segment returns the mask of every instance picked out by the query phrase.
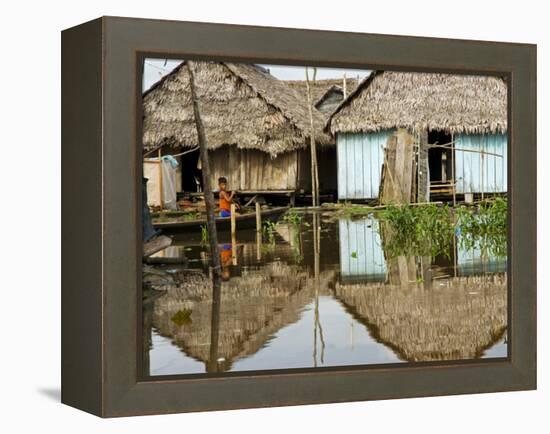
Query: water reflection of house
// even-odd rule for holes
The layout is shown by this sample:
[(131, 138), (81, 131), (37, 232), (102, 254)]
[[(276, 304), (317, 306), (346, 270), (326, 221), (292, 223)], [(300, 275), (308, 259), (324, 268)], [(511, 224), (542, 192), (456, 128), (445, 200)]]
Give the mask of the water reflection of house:
[(343, 280), (351, 281), (356, 279), (360, 280), (379, 281), (385, 281), (387, 269), (378, 228), (378, 221), (373, 218), (358, 220), (342, 219), (338, 220), (339, 230), (340, 264), (340, 273)]
[[(195, 62), (197, 88), (208, 143), (213, 185), (217, 185), (217, 178), (225, 175), (229, 180), (230, 188), (243, 192), (288, 193), (310, 189), (310, 158), (309, 147), (310, 124), (306, 98), (284, 82), (275, 78), (259, 66), (224, 62)], [(143, 99), (143, 140), (145, 152), (161, 148), (163, 153), (179, 154), (184, 151), (190, 151), (181, 156), (182, 190), (196, 192), (195, 178), (200, 178), (198, 145), (191, 99), (187, 67), (184, 62), (145, 93)], [(313, 111), (313, 118), (316, 140), (320, 145), (333, 144), (333, 139), (322, 131), (326, 119), (320, 111)], [(319, 178), (335, 179), (333, 165), (330, 171)]]
[[(493, 253), (490, 245), (485, 249), (480, 248), (478, 243), (471, 247), (464, 247), (458, 234), (454, 243), (449, 243), (449, 250), (434, 258), (427, 256), (423, 257), (417, 256), (407, 257), (403, 256), (389, 257), (380, 234), (380, 224), (376, 218), (366, 218), (357, 220), (343, 219), (338, 220), (340, 259), (340, 274), (342, 282), (369, 281), (387, 282), (391, 284), (414, 282), (418, 279), (431, 279), (435, 277), (442, 277), (437, 273), (445, 275), (469, 276), (490, 273), (505, 272), (507, 264), (506, 258)], [(426, 275), (425, 271), (431, 268), (430, 273)]]
[[(230, 370), (233, 363), (238, 360), (254, 354), (266, 345), (276, 332), (282, 328), (299, 320), (302, 311), (314, 298), (316, 293), (309, 272), (298, 267), (280, 262), (265, 264), (259, 269), (248, 268), (242, 271), (240, 275), (222, 283), (221, 298), (218, 310), (213, 309), (211, 280), (202, 273), (187, 275), (179, 285), (168, 289), (165, 295), (155, 301), (150, 326), (163, 336), (171, 339), (187, 355), (199, 361), (203, 362), (207, 371), (223, 371)], [(319, 295), (326, 294), (329, 286), (333, 281), (334, 273), (323, 273), (320, 278)], [(180, 322), (173, 320), (178, 312), (190, 312), (188, 321)], [(214, 349), (211, 344), (213, 332), (217, 334), (217, 344)]]
[[(403, 141), (403, 146), (416, 146), (410, 154), (411, 160), (404, 165), (415, 165), (415, 150), (420, 150), (418, 159), (419, 169), (411, 171), (418, 176), (418, 196), (425, 198), (427, 182), (435, 192), (437, 186), (452, 184), (454, 174), (456, 185), (456, 193), (507, 192), (507, 84), (500, 77), (381, 71), (377, 71), (362, 81), (330, 117), (326, 129), (336, 136), (338, 159), (338, 199), (378, 199), (385, 148), (388, 138), (398, 131), (410, 137), (410, 141)], [(437, 148), (427, 144), (451, 145)], [(456, 150), (452, 149), (452, 141)]]
[(504, 256), (500, 256), (480, 247), (479, 243), (473, 247), (469, 248), (462, 247), (459, 241), (457, 248), (457, 271), (458, 275), (463, 276), (473, 275), (485, 273), (501, 273), (507, 271), (507, 258)]
[(378, 341), (393, 349), (403, 360), (410, 361), (454, 360), (478, 358), (488, 349), (504, 338), (507, 326), (507, 289), (505, 273), (481, 276), (459, 277), (439, 280), (427, 286), (423, 283), (414, 283), (407, 286), (397, 285), (376, 285), (372, 284), (336, 285), (336, 295), (356, 319), (364, 324)]

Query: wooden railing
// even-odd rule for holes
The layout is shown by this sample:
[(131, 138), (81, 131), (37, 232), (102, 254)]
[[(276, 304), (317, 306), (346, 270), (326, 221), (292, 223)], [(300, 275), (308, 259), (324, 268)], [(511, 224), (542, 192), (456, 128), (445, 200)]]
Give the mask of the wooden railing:
[(453, 195), (456, 187), (456, 183), (451, 180), (449, 181), (430, 181), (430, 195)]

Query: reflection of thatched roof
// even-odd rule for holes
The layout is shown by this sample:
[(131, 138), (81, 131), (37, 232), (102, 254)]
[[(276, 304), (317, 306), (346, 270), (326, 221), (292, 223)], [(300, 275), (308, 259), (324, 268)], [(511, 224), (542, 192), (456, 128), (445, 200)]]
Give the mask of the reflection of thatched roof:
[[(343, 79), (337, 78), (339, 79), (327, 79), (317, 80), (313, 83), (311, 82), (312, 101), (317, 108), (321, 105), (326, 98), (333, 93), (337, 93), (341, 95), (343, 101)], [(307, 99), (307, 89), (305, 80), (286, 80), (285, 83), (296, 90), (302, 96)], [(355, 78), (346, 78), (346, 87), (347, 95), (354, 91), (359, 83), (359, 80)]]
[(504, 80), (497, 77), (431, 73), (422, 73), (378, 71), (362, 81), (354, 92), (353, 91), (331, 116), (326, 128), (333, 133), (342, 132), (369, 132), (400, 127), (414, 129), (443, 130), (452, 133), (505, 133), (507, 129), (507, 87)]
[[(253, 65), (213, 62), (195, 62), (196, 82), (199, 100), (209, 148), (215, 149), (224, 145), (235, 145), (243, 149), (258, 149), (273, 155), (306, 146), (310, 128), (307, 100), (286, 84)], [(143, 142), (146, 149), (167, 145), (186, 148), (198, 145), (190, 92), (187, 66), (185, 61), (143, 94)], [(330, 138), (322, 132), (325, 120), (321, 114), (314, 110), (314, 122), (317, 142), (328, 145)]]
[[(219, 341), (215, 358), (221, 359), (219, 369), (226, 370), (237, 360), (254, 354), (264, 346), (279, 329), (298, 320), (303, 309), (312, 299), (314, 293), (308, 278), (308, 274), (284, 263), (272, 263), (259, 270), (250, 270), (241, 277), (234, 277), (222, 284), (219, 320)], [(208, 365), (211, 361), (210, 343), (212, 318), (212, 287), (210, 279), (198, 274), (194, 278), (189, 279), (178, 287), (168, 290), (166, 294), (155, 302), (154, 310), (153, 325), (161, 335), (171, 338), (186, 354)], [(171, 319), (180, 310), (191, 310), (191, 323), (179, 325)]]
[(402, 286), (374, 285), (337, 285), (336, 292), (337, 296), (357, 319), (365, 324), (376, 339), (390, 347), (403, 359), (409, 361), (459, 360), (480, 357), (486, 349), (492, 346), (502, 338), (507, 326), (507, 305), (506, 276), (501, 274), (490, 276), (464, 277), (434, 281), (432, 288), (426, 289), (421, 285)]

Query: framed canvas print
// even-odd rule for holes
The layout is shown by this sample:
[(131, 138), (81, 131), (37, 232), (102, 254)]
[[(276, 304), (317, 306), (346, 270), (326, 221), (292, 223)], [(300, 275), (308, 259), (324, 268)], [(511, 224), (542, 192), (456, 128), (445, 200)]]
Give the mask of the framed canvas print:
[(103, 417), (534, 389), (536, 381), (536, 45), (104, 17), (62, 32), (62, 265), (62, 402)]

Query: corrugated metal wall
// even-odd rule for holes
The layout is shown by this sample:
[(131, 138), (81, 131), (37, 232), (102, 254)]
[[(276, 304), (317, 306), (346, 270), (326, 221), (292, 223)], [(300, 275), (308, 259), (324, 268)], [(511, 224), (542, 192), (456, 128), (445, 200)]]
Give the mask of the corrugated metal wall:
[[(479, 193), (483, 191), (487, 193), (492, 192), (507, 192), (507, 136), (502, 134), (474, 135), (459, 134), (455, 136), (455, 175), (457, 182), (457, 193)], [(483, 151), (502, 156), (489, 155), (485, 155), (475, 152), (469, 152), (461, 151), (458, 149), (464, 149), (478, 151)]]
[(460, 243), (457, 247), (457, 267), (458, 275), (463, 276), (476, 275), (486, 273), (506, 272), (507, 268), (507, 257), (499, 257), (492, 255), (488, 255), (484, 256), (481, 248), (477, 245), (470, 249), (461, 248)]
[(384, 281), (386, 274), (386, 265), (382, 248), (380, 236), (378, 230), (378, 221), (370, 218), (355, 221), (347, 219), (339, 219), (340, 268), (341, 276), (344, 278), (361, 277), (369, 280)]
[(337, 133), (338, 180), (338, 198), (342, 200), (349, 199), (373, 199), (378, 197), (382, 165), (384, 158), (384, 153), (383, 149), (392, 130), (385, 130), (375, 133)]

